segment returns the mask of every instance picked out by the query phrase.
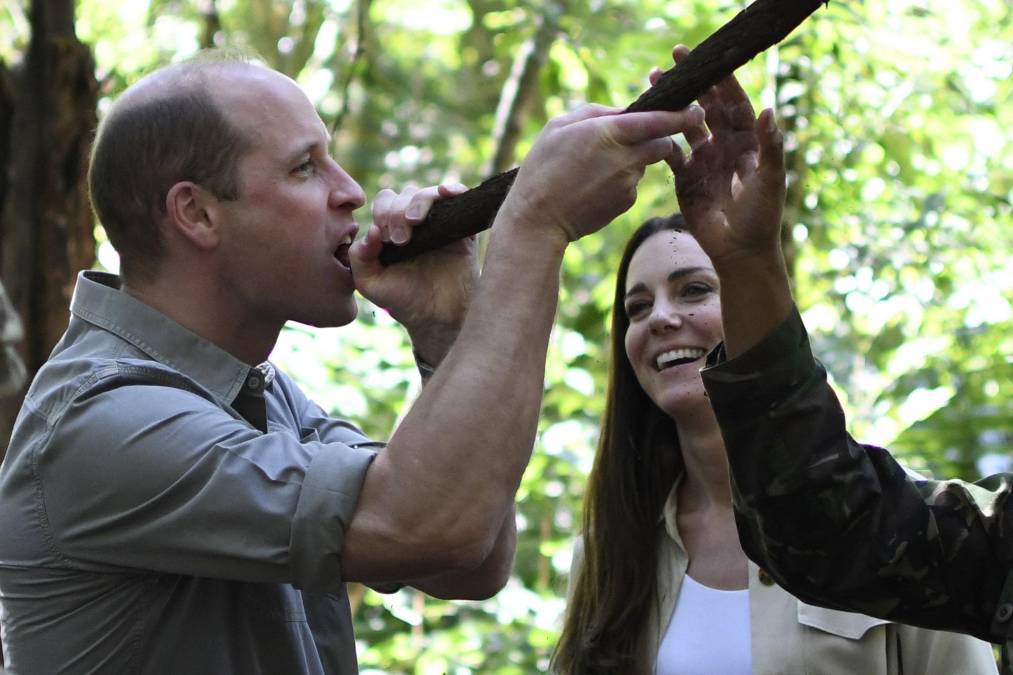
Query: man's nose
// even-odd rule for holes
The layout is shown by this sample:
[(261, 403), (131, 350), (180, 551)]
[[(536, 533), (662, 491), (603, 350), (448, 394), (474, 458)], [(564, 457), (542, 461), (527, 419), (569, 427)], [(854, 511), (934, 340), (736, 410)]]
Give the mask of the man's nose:
[(366, 195), (361, 186), (335, 162), (335, 168), (328, 206), (333, 209), (347, 208), (352, 210), (362, 207), (366, 202)]

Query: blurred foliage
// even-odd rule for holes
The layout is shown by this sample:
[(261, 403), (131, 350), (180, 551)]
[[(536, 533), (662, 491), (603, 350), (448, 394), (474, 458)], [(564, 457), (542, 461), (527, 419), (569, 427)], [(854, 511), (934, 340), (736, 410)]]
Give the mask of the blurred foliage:
[[(857, 437), (888, 446), (914, 467), (941, 476), (978, 477), (981, 472), (1010, 468), (1013, 443), (1013, 271), (1007, 263), (1013, 231), (1013, 107), (1013, 12), (1008, 0), (848, 0), (821, 9), (788, 39), (741, 69), (738, 75), (757, 103), (776, 106), (786, 137), (792, 189), (786, 227), (793, 254), (797, 298), (819, 354), (827, 364)], [(522, 157), (546, 119), (585, 100), (623, 106), (643, 91), (651, 66), (667, 67), (673, 43), (696, 44), (743, 6), (718, 0), (615, 0), (357, 0), (156, 0), (132, 2), (78, 0), (79, 37), (94, 48), (105, 96), (112, 97), (152, 67), (186, 56), (205, 44), (254, 49), (269, 64), (298, 78), (334, 130), (337, 158), (372, 193), (381, 188), (454, 179), (476, 184), (493, 149), (494, 113), (516, 53), (548, 18), (559, 27), (525, 114), (517, 156)], [(518, 496), (519, 547), (514, 577), (505, 591), (485, 603), (443, 603), (406, 589), (391, 596), (353, 592), (361, 666), (366, 673), (529, 673), (544, 670), (560, 624), (572, 540), (580, 521), (580, 501), (593, 452), (607, 371), (606, 336), (614, 267), (627, 234), (643, 219), (675, 209), (670, 177), (660, 167), (649, 169), (636, 206), (611, 227), (572, 246), (565, 259), (557, 325), (551, 341), (542, 420), (535, 454)], [(356, 421), (372, 436), (386, 437), (419, 386), (408, 343), (388, 315), (364, 302), (355, 327), (320, 332), (294, 325), (284, 333), (274, 359), (293, 373), (325, 408)], [(0, 59), (16, 62), (27, 41), (26, 2), (3, 0), (0, 4)]]

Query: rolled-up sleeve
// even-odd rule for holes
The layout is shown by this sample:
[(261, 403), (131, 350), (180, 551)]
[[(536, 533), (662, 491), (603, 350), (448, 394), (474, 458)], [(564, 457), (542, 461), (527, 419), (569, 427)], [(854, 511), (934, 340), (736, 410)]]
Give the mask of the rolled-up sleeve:
[(327, 591), (341, 584), (340, 558), (344, 534), (356, 506), (364, 476), (375, 454), (372, 449), (339, 442), (324, 442), (314, 433), (304, 438), (299, 429), (276, 429), (264, 435), (197, 391), (147, 382), (128, 382), (109, 374), (83, 386), (54, 422), (36, 454), (35, 473), (41, 498), (40, 517), (54, 554), (71, 566), (98, 571), (132, 569), (253, 582), (291, 583), (300, 588)]
[(297, 587), (313, 590), (328, 590), (341, 581), (341, 569), (340, 558), (344, 537), (355, 509), (367, 468), (375, 455), (374, 451), (348, 446), (327, 446), (317, 452), (306, 472), (292, 525), (291, 565), (294, 576), (293, 582)]

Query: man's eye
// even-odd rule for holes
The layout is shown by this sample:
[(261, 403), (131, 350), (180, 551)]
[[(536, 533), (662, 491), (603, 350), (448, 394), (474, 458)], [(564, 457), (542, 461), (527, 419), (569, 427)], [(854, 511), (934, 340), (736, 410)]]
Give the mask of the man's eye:
[(296, 167), (293, 171), (295, 173), (305, 174), (306, 173), (311, 173), (315, 169), (315, 165), (313, 160), (307, 160)]

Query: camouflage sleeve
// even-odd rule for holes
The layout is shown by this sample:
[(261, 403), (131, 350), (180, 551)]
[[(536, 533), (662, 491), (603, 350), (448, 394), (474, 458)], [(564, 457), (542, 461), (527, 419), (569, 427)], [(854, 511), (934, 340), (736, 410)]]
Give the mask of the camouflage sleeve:
[(754, 349), (728, 362), (719, 347), (710, 357), (703, 378), (724, 437), (731, 467), (737, 523), (744, 551), (784, 587), (804, 601), (932, 628), (965, 632), (997, 643), (1013, 638), (1013, 474), (1000, 474), (978, 482), (913, 480), (885, 449), (856, 442), (846, 431), (843, 410), (827, 382), (825, 370), (814, 358), (798, 311)]

